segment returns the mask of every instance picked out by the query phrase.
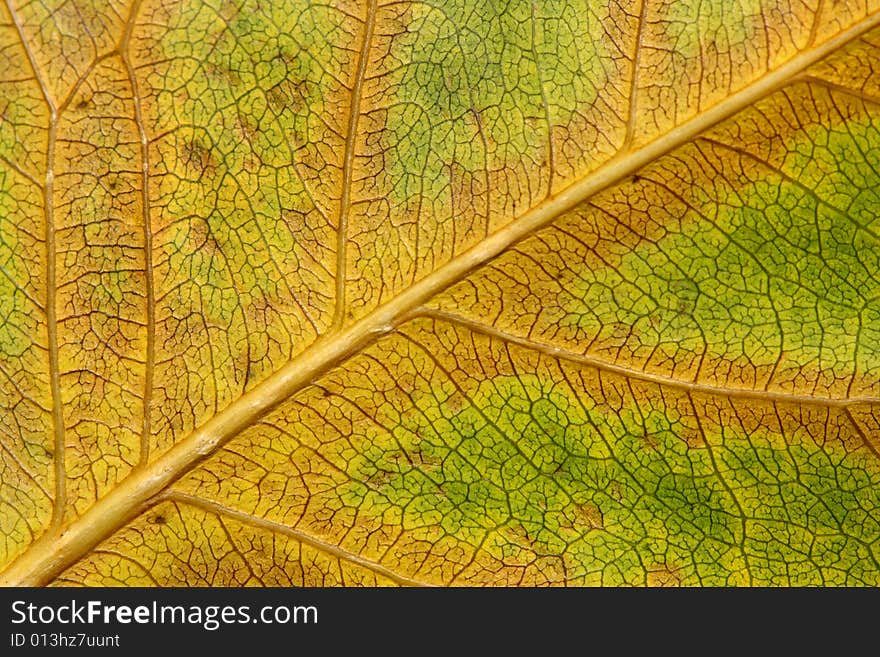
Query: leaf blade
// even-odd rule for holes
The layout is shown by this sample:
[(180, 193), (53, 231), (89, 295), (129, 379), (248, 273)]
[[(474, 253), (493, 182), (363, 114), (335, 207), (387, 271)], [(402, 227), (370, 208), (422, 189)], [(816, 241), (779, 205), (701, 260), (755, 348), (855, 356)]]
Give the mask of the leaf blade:
[(101, 498), (58, 536), (50, 533), (4, 573), (4, 583), (19, 581), (17, 577), (38, 577), (20, 580), (44, 583), (138, 513), (173, 482), (243, 429), (324, 373), (398, 326), (428, 300), (484, 263), (601, 190), (622, 180), (665, 153), (686, 142), (720, 120), (733, 114), (774, 90), (800, 71), (876, 25), (879, 17), (874, 15), (814, 49), (798, 55), (772, 73), (669, 131), (662, 137), (610, 161), (493, 233), (486, 240), (456, 256), (351, 326), (321, 339), (249, 391), (145, 468), (133, 472), (116, 488)]

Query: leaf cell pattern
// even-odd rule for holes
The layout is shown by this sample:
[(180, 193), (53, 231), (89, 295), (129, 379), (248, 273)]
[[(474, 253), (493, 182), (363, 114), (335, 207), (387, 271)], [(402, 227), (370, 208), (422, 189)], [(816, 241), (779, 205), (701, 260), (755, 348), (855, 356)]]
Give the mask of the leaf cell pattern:
[(57, 585), (877, 585), (880, 581), (880, 56), (880, 7), (873, 2), (757, 0), (524, 0), (134, 1), (5, 0), (0, 19), (0, 584)]

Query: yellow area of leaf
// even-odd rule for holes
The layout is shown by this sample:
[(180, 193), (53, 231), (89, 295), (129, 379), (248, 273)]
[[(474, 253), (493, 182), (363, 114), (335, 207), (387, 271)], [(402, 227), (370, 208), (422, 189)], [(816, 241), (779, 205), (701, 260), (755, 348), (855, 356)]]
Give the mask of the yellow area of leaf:
[(877, 583), (880, 264), (877, 260), (878, 8), (860, 3), (713, 2), (527, 2), (252, 2), (6, 3), (0, 19), (0, 557), (2, 584), (683, 584)]

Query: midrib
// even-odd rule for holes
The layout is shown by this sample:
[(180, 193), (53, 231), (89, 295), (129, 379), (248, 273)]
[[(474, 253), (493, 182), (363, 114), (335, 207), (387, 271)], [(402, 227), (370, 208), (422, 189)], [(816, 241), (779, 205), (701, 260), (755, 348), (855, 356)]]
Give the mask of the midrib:
[(583, 201), (693, 138), (709, 127), (729, 117), (777, 89), (803, 70), (879, 24), (880, 12), (874, 12), (836, 37), (798, 55), (758, 80), (650, 143), (614, 158), (587, 176), (547, 199), (488, 237), (481, 243), (462, 253), (356, 323), (324, 337), (171, 448), (147, 467), (133, 472), (77, 519), (66, 526), (46, 533), (7, 567), (0, 576), (0, 586), (39, 586), (47, 583), (142, 511), (152, 499), (237, 434), (321, 375), (390, 331), (409, 313), (481, 265)]

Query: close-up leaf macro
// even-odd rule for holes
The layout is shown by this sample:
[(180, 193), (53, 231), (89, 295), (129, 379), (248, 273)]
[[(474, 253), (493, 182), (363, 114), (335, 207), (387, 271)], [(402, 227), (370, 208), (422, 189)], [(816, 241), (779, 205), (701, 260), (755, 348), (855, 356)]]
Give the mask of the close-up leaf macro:
[(11, 586), (880, 586), (880, 0), (5, 0), (0, 9), (0, 585)]

